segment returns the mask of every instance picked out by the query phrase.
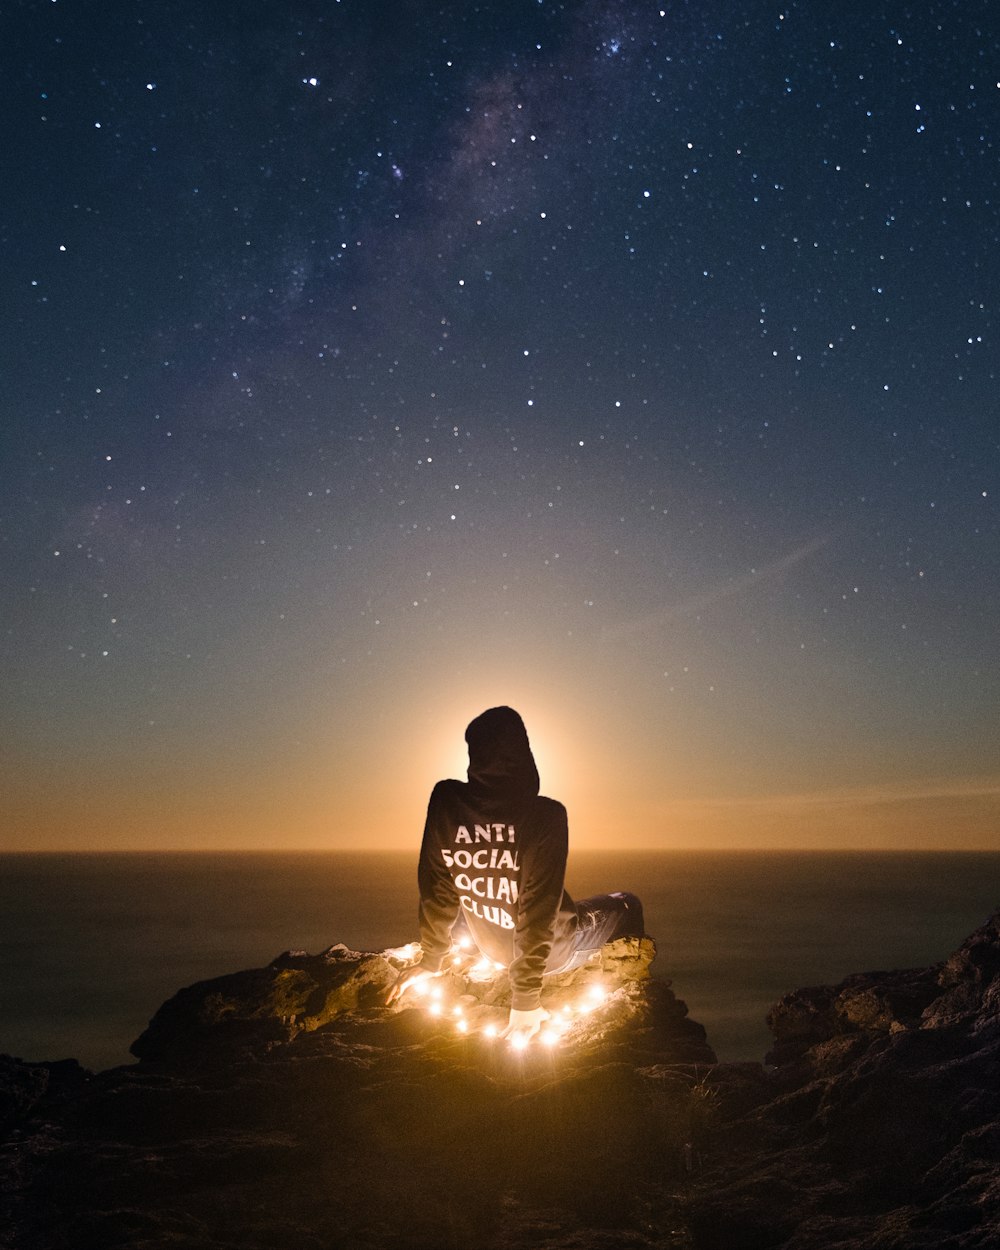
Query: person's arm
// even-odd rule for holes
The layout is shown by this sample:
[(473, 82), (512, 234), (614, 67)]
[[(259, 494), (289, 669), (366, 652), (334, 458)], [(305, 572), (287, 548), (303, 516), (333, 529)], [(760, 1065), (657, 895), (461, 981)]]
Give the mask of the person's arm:
[(459, 909), (458, 895), (442, 856), (438, 825), (442, 817), (440, 786), (439, 782), (433, 791), (429, 802), (418, 866), (420, 944), (423, 952), (420, 969), (431, 972), (438, 972), (450, 946), (450, 937)]
[(529, 842), (521, 847), (520, 887), (514, 937), (514, 958), (509, 968), (512, 990), (512, 1013), (535, 1013), (539, 1010), (542, 978), (552, 945), (556, 918), (563, 894), (568, 845), (568, 829), (566, 812), (562, 805), (553, 802), (542, 827)]

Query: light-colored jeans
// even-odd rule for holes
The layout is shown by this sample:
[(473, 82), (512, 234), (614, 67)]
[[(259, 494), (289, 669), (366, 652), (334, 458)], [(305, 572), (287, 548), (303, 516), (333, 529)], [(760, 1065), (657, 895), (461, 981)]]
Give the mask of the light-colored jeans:
[(547, 973), (566, 972), (582, 966), (593, 952), (618, 937), (642, 937), (644, 933), (644, 921), (641, 901), (633, 894), (624, 891), (593, 896), (577, 901), (578, 926), (574, 938), (572, 953), (560, 968), (546, 969)]

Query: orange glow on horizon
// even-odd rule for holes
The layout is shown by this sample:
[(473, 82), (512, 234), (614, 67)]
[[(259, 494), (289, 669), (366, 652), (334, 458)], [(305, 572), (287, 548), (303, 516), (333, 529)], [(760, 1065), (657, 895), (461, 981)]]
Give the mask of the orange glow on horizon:
[(838, 775), (827, 761), (830, 784), (795, 785), (773, 762), (770, 773), (726, 771), (726, 758), (688, 739), (676, 725), (651, 726), (641, 710), (612, 701), (559, 675), (511, 680), (485, 675), (471, 679), (459, 671), (443, 691), (426, 678), (393, 698), (381, 687), (350, 717), (323, 706), (322, 728), (303, 726), (294, 744), (279, 751), (270, 741), (198, 743), (167, 756), (87, 756), (50, 771), (10, 758), (0, 768), (6, 803), (0, 851), (186, 850), (398, 850), (417, 854), (430, 788), (441, 777), (465, 778), (468, 760), (463, 731), (470, 720), (488, 707), (506, 703), (523, 715), (538, 766), (542, 792), (566, 804), (572, 850), (937, 849), (997, 849), (1000, 844), (1000, 780), (988, 774), (898, 780), (888, 764), (881, 781), (868, 760), (841, 765), (841, 776), (861, 775), (863, 784), (834, 784)]

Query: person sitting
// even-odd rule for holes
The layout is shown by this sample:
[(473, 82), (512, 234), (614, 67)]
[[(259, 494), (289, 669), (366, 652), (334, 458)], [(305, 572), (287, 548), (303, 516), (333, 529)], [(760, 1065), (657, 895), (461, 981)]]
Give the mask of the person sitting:
[(467, 726), (465, 738), (469, 751), (468, 781), (442, 780), (434, 786), (429, 802), (418, 866), (421, 962), (403, 972), (388, 996), (391, 1002), (420, 981), (440, 972), (457, 927), (462, 922), (482, 955), (509, 970), (513, 1001), (503, 1036), (523, 1044), (539, 1032), (548, 1014), (540, 1004), (543, 976), (580, 966), (591, 953), (616, 937), (644, 935), (642, 904), (634, 894), (619, 892), (574, 901), (564, 887), (568, 847), (568, 820), (563, 804), (539, 794), (539, 777), (524, 724), (518, 712), (506, 706), (487, 709)]

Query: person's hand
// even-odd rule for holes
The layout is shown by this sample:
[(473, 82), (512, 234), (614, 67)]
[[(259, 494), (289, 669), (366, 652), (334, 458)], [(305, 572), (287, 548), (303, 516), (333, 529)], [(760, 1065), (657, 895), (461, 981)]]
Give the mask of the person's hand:
[(541, 1007), (528, 1011), (511, 1008), (507, 1026), (499, 1036), (504, 1039), (509, 1039), (512, 1045), (519, 1048), (526, 1046), (529, 1041), (539, 1033), (543, 1024), (549, 1017), (549, 1012)]
[(419, 986), (426, 987), (432, 979), (440, 976), (440, 972), (433, 972), (423, 969), (419, 966), (405, 969), (401, 972), (396, 982), (391, 986), (386, 999), (387, 1006), (409, 991), (416, 989), (420, 992)]

